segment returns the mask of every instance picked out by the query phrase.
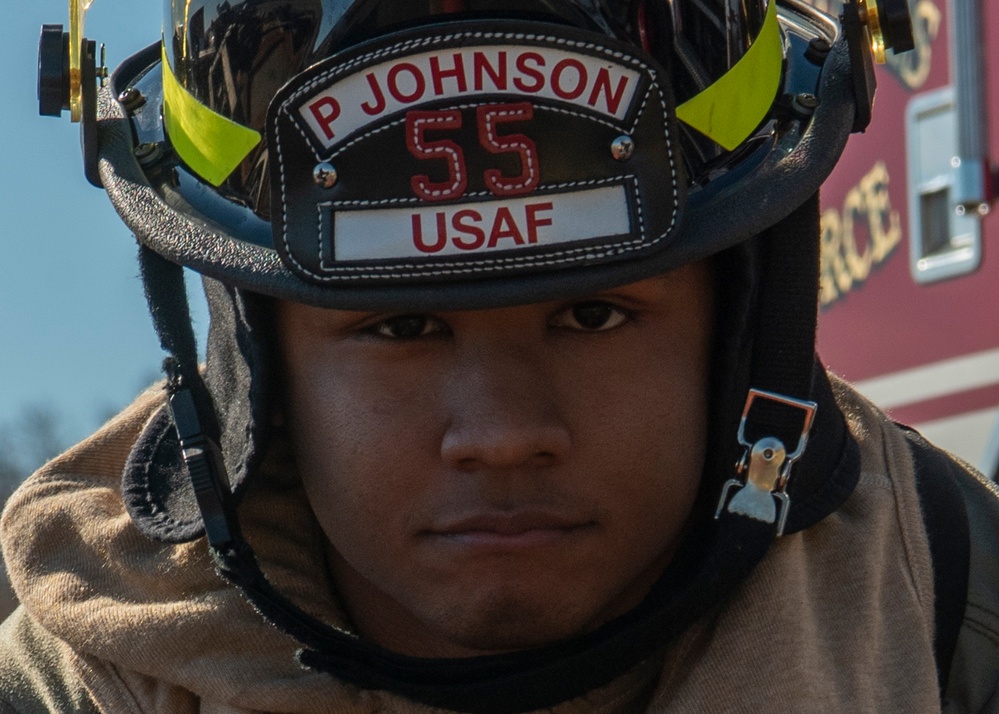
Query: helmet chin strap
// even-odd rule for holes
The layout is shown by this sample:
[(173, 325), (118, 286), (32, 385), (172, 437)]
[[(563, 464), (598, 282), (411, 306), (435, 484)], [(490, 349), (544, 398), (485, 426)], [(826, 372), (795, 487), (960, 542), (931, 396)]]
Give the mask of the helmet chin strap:
[(762, 238), (764, 253), (751, 382), (759, 396), (748, 400), (739, 433), (746, 448), (745, 481), (734, 479), (727, 484), (714, 521), (697, 517), (674, 559), (639, 607), (591, 632), (524, 652), (456, 659), (427, 659), (400, 655), (311, 617), (272, 586), (240, 532), (236, 510), (218, 445), (218, 421), (212, 399), (200, 374), (182, 268), (143, 246), (140, 251), (141, 272), (156, 331), (168, 358), (164, 361), (170, 409), (218, 573), (238, 587), (264, 618), (305, 645), (298, 655), (302, 664), (363, 688), (387, 690), (428, 705), (463, 711), (489, 713), (525, 712), (555, 705), (607, 684), (667, 646), (696, 621), (723, 604), (763, 557), (787, 518), (787, 469), (775, 461), (786, 439), (807, 432), (800, 407), (811, 391), (817, 292), (817, 195)]
[(210, 546), (214, 549), (223, 549), (241, 541), (229, 481), (219, 447), (219, 425), (212, 399), (198, 368), (197, 350), (182, 267), (165, 259), (144, 245), (140, 245), (140, 270), (150, 311), (161, 346), (168, 355), (163, 364), (169, 408), (179, 441), (182, 456), (188, 471)]
[(737, 474), (724, 485), (715, 513), (716, 520), (729, 513), (775, 525), (777, 537), (783, 534), (792, 505), (787, 490), (792, 466), (804, 453), (817, 406), (811, 399), (817, 313), (819, 243), (817, 239), (818, 194), (815, 194), (780, 223), (761, 237), (760, 286), (758, 293), (749, 388), (736, 436), (744, 451), (736, 467)]

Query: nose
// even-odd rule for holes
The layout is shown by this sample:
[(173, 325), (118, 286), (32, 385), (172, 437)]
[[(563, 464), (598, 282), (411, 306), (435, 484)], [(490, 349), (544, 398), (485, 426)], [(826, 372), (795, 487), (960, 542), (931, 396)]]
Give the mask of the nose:
[(441, 443), (441, 455), (445, 464), (462, 471), (552, 467), (566, 457), (570, 447), (571, 435), (569, 427), (563, 418), (563, 406), (542, 356), (525, 351), (494, 345), (459, 356), (446, 379), (446, 397), (451, 418)]

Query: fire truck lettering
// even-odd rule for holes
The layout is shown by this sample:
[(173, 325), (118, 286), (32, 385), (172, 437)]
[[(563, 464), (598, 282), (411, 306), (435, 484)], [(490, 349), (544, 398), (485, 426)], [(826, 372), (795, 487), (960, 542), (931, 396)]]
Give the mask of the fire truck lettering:
[[(902, 238), (899, 214), (891, 207), (888, 170), (884, 162), (879, 161), (845, 196), (842, 212), (828, 208), (822, 215), (820, 298), (822, 305), (827, 305), (856, 288), (867, 279), (872, 269), (885, 261), (899, 244)], [(858, 226), (866, 226), (866, 240), (861, 248), (858, 244)]]
[(892, 53), (888, 58), (888, 67), (902, 82), (909, 90), (915, 90), (923, 86), (929, 78), (933, 60), (932, 45), (938, 34), (942, 19), (942, 13), (931, 0), (918, 0), (912, 8), (912, 28), (914, 44), (914, 51), (898, 54)]

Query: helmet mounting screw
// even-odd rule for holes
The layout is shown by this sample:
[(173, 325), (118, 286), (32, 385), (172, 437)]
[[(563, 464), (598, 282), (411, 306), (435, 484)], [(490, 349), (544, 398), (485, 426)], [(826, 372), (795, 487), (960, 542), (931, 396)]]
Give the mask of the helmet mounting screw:
[(805, 52), (805, 56), (807, 60), (816, 65), (821, 66), (825, 61), (832, 48), (831, 44), (823, 38), (813, 38), (809, 43)]
[(816, 95), (809, 93), (798, 93), (792, 98), (791, 105), (792, 112), (800, 118), (804, 119), (810, 117), (815, 111), (819, 105), (819, 100)]
[(620, 135), (611, 143), (611, 153), (614, 159), (618, 161), (627, 161), (633, 156), (635, 149), (635, 144), (633, 138), (627, 135)]
[(328, 162), (321, 162), (314, 167), (313, 172), (313, 179), (316, 184), (322, 188), (329, 189), (333, 188), (337, 182), (338, 178), (337, 172), (334, 166)]
[(121, 92), (118, 96), (118, 101), (127, 112), (131, 113), (138, 109), (144, 105), (146, 101), (142, 93), (137, 89), (133, 87), (129, 87)]
[(140, 165), (147, 168), (156, 164), (163, 156), (162, 148), (159, 143), (151, 142), (146, 143), (142, 143), (136, 146), (133, 153)]

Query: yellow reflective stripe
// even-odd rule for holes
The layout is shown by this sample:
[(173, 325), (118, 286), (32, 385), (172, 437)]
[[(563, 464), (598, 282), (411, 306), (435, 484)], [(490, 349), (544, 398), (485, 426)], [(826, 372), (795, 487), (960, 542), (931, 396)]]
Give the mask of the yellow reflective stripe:
[(776, 11), (777, 0), (770, 0), (764, 22), (759, 34), (741, 59), (715, 82), (677, 108), (677, 118), (710, 138), (729, 151), (736, 148), (748, 137), (769, 112), (778, 90), (783, 58), (782, 45)]
[(169, 64), (164, 50), (162, 60), (164, 103), (164, 123), (174, 149), (178, 155), (194, 172), (214, 186), (219, 186), (235, 169), (261, 140), (260, 133), (232, 121), (208, 108), (181, 86)]

